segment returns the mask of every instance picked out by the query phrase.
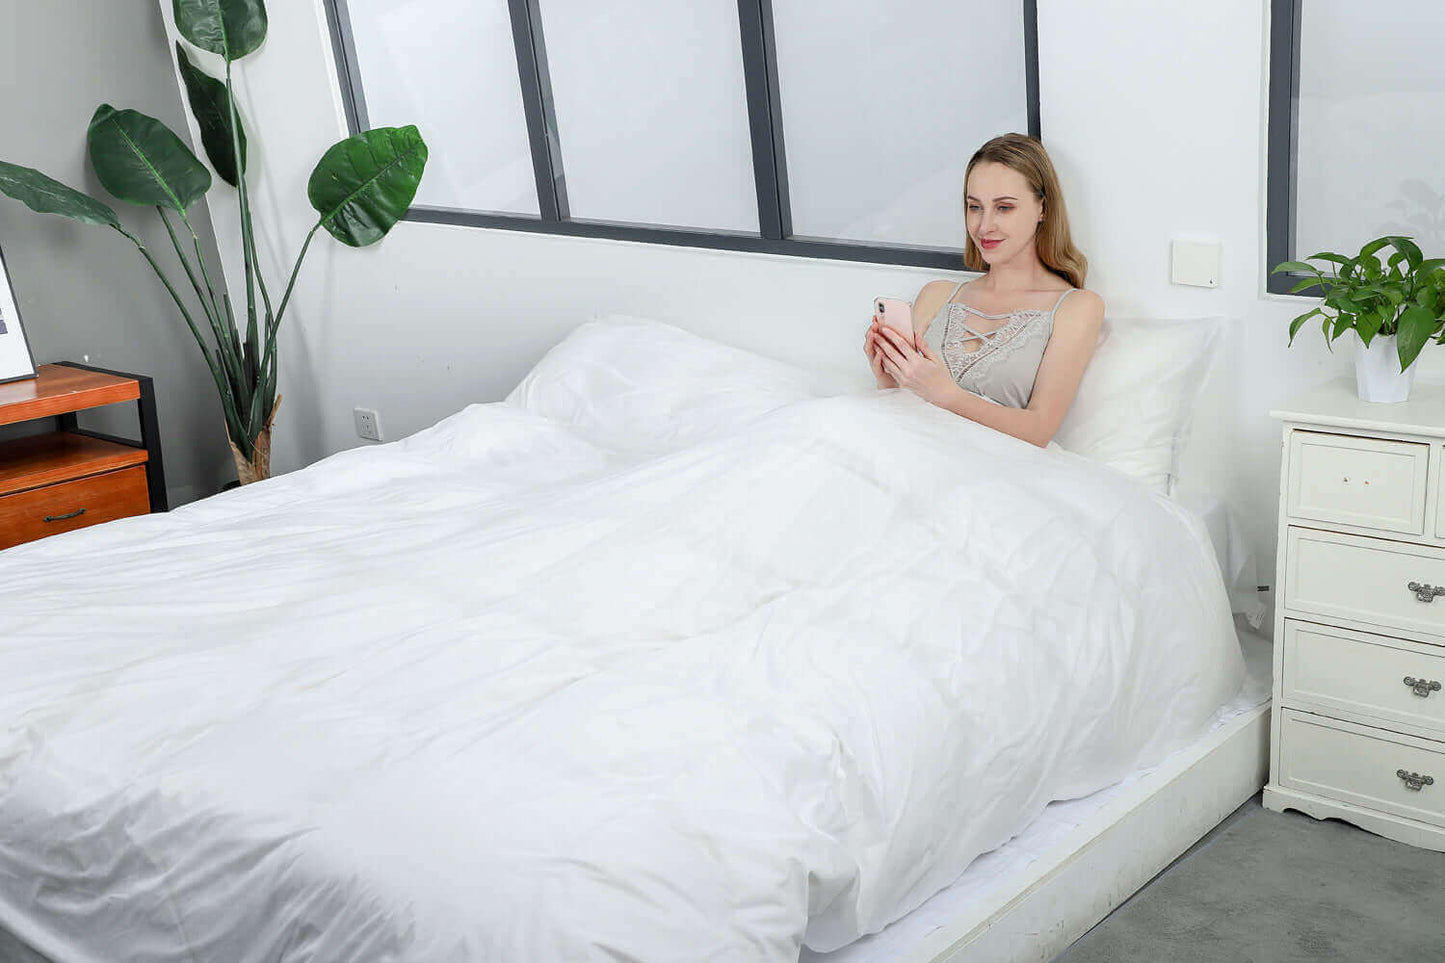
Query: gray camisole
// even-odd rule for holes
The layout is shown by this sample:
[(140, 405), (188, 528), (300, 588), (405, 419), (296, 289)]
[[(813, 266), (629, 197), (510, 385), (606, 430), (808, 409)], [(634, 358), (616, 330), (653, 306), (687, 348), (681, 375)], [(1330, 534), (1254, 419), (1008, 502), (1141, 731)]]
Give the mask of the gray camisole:
[[(924, 333), (926, 341), (944, 361), (954, 381), (964, 389), (1006, 406), (1024, 408), (1028, 405), (1040, 363), (1052, 332), (1054, 316), (1060, 304), (1074, 289), (1065, 290), (1051, 309), (1021, 309), (1001, 315), (986, 314), (968, 304), (952, 301), (965, 282), (960, 282), (930, 321)], [(971, 316), (1005, 322), (993, 331), (978, 331), (968, 323)]]

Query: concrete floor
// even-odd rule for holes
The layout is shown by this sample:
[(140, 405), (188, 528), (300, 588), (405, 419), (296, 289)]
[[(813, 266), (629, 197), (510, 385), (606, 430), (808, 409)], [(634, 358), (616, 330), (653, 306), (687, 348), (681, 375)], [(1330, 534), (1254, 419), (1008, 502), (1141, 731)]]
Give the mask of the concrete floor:
[(1054, 963), (1314, 963), (1321, 961), (1425, 963), (1445, 961), (1445, 854), (1406, 846), (1335, 820), (1317, 821), (1296, 812), (1277, 814), (1262, 809), (1257, 796), (1060, 956)]

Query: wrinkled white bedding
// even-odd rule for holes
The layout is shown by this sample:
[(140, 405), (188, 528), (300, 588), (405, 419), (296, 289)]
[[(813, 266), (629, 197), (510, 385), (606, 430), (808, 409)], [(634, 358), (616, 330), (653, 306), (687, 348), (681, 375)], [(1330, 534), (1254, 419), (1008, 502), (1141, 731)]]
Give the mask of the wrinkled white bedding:
[[(1239, 686), (1243, 669), (1218, 568), (1198, 520), (1114, 473), (1062, 452), (1037, 450), (894, 391), (769, 402), (652, 446), (605, 446), (580, 416), (568, 424), (542, 416), (562, 379), (544, 370), (505, 403), (475, 406), (397, 444), (345, 452), (294, 474), (187, 507), (31, 544), (0, 555), (0, 924), (61, 963), (125, 960), (796, 960), (802, 944), (830, 951), (907, 913), (1025, 825), (1051, 800), (1094, 792), (1190, 740)], [(661, 377), (648, 391), (675, 394), (674, 423), (708, 407), (696, 380)], [(599, 399), (591, 424), (628, 438)]]

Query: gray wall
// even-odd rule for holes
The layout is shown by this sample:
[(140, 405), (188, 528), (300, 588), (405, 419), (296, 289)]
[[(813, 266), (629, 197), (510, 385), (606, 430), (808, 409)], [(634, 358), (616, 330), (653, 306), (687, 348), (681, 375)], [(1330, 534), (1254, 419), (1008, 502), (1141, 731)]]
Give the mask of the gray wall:
[[(172, 506), (211, 494), (235, 476), (215, 387), (191, 335), (166, 292), (132, 244), (116, 232), (34, 212), (0, 194), (0, 239), (31, 349), (37, 364), (66, 359), (150, 376), (155, 380), (167, 480)], [(187, 284), (156, 212), (115, 201), (97, 183), (86, 159), (85, 132), (92, 113), (101, 102), (154, 115), (186, 138), (185, 114), (156, 0), (0, 0), (0, 159), (33, 168), (113, 204), (128, 229), (142, 238), (177, 284)], [(208, 212), (198, 204), (190, 215), (213, 267), (218, 265)], [(223, 185), (212, 190), (217, 197), (230, 190)]]

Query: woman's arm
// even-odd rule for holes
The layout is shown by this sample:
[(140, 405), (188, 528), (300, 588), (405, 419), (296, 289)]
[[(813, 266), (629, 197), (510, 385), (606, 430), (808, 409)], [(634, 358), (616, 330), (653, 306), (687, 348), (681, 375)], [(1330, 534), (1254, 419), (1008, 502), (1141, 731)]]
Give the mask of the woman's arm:
[(1020, 409), (997, 405), (959, 387), (928, 344), (921, 341), (918, 352), (890, 331), (883, 332), (889, 339), (885, 346), (885, 368), (898, 384), (934, 404), (979, 423), (1045, 448), (1052, 439), (1072, 404), (1084, 372), (1096, 346), (1105, 308), (1102, 299), (1092, 292), (1082, 291), (1066, 299), (1055, 316), (1053, 330), (1040, 365), (1028, 407)]

